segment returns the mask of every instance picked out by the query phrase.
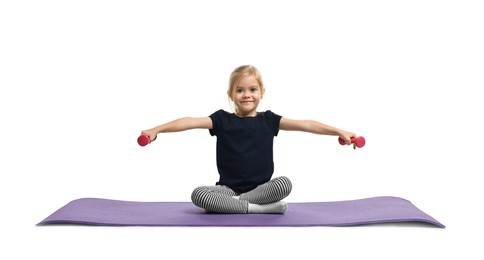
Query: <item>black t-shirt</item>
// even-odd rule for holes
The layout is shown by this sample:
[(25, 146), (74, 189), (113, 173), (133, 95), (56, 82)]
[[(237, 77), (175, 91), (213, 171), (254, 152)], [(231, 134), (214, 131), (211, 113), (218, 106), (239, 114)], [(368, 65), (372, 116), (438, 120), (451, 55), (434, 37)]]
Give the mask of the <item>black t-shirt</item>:
[(270, 180), (274, 171), (273, 152), (273, 138), (278, 134), (281, 117), (270, 111), (260, 112), (254, 117), (239, 117), (232, 113), (229, 113), (223, 110), (219, 110), (210, 116), (213, 126), (209, 131), (212, 136), (217, 136), (216, 156), (217, 160), (217, 166), (220, 178), (216, 184), (228, 186), (235, 191), (240, 193), (247, 192), (264, 183)]

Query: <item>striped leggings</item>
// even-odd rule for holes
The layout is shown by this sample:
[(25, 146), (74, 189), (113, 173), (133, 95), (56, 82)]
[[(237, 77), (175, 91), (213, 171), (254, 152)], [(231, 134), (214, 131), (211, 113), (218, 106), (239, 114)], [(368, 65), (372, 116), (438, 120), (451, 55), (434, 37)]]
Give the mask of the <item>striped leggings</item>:
[[(223, 185), (197, 187), (193, 192), (191, 197), (192, 201), (195, 205), (204, 209), (209, 212), (224, 213), (244, 214), (248, 213), (248, 207), (249, 203), (258, 204), (264, 204), (276, 202), (281, 200), (288, 196), (292, 189), (291, 181), (286, 177), (282, 176), (274, 178), (266, 183), (260, 185), (254, 189), (246, 193), (239, 194), (228, 187)], [(239, 195), (239, 199), (233, 197)]]

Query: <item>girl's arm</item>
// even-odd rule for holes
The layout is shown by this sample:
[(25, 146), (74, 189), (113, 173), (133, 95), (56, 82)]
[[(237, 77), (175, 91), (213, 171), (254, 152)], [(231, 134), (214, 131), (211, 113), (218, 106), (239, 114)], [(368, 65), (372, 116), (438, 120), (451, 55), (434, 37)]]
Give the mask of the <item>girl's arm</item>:
[(279, 127), (281, 130), (296, 131), (302, 131), (316, 134), (327, 135), (333, 135), (338, 136), (344, 139), (348, 145), (351, 143), (351, 137), (356, 137), (355, 133), (345, 131), (322, 123), (312, 120), (298, 120), (288, 119), (282, 116)]
[(158, 133), (175, 132), (183, 131), (193, 129), (210, 129), (213, 127), (211, 117), (183, 117), (185, 118), (180, 118), (164, 124), (155, 127), (147, 130), (142, 131), (142, 134), (145, 134), (149, 136), (151, 141), (155, 140)]

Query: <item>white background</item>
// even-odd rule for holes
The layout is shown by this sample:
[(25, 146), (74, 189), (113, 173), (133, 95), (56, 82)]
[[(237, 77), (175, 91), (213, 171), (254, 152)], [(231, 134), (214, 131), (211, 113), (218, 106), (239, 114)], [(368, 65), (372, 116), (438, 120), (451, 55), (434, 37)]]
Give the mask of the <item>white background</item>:
[[(0, 6), (0, 154), (1, 259), (12, 259), (121, 259), (202, 258), (261, 259), (265, 257), (340, 259), (482, 259), (483, 209), (482, 166), (482, 94), (478, 94), (484, 86), (484, 8), (480, 1), (97, 1), (1, 1)], [(188, 201), (193, 187), (214, 183), (217, 179), (215, 160), (215, 139), (205, 129), (159, 135), (157, 141), (141, 148), (135, 143), (140, 131), (182, 116), (207, 116), (221, 107), (230, 111), (226, 95), (229, 73), (241, 64), (253, 64), (260, 69), (268, 89), (259, 110), (269, 109), (288, 118), (317, 120), (365, 136), (368, 144), (362, 149), (340, 146), (335, 137), (281, 131), (275, 142), (275, 176), (286, 175), (293, 181), (294, 189), (287, 202), (344, 200), (380, 196), (404, 197), (448, 227), (443, 230), (426, 225), (379, 225), (339, 228), (322, 227), (302, 228), (227, 228), (34, 226), (70, 200), (92, 197), (137, 201)]]

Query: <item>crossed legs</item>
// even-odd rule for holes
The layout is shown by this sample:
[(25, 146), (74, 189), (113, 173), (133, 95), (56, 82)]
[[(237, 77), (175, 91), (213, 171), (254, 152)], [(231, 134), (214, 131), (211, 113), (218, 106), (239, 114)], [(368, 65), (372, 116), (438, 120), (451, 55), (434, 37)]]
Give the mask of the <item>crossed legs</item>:
[(239, 194), (228, 187), (220, 185), (212, 186), (204, 186), (196, 188), (192, 194), (192, 202), (199, 207), (204, 208), (207, 212), (228, 213), (240, 214), (253, 213), (266, 213), (283, 214), (287, 209), (287, 204), (281, 200), (289, 195), (292, 189), (292, 185), (290, 181), (287, 177), (277, 177), (263, 184), (252, 190), (246, 193)]

